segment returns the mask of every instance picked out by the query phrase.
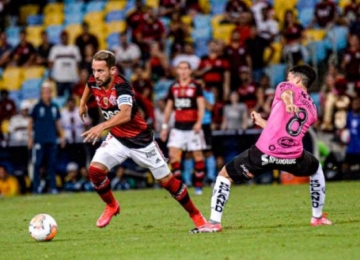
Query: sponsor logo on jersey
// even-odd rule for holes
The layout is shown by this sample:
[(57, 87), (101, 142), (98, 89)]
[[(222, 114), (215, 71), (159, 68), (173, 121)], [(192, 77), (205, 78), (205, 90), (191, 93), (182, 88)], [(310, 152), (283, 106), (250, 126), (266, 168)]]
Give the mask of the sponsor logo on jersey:
[(243, 170), (243, 174), (247, 179), (251, 179), (255, 176), (251, 173), (250, 173), (246, 166), (243, 164), (240, 165), (240, 166)]
[(107, 120), (111, 118), (116, 115), (119, 111), (120, 110), (110, 111), (106, 111), (102, 110), (102, 114), (103, 114), (105, 120)]
[(299, 145), (299, 143), (295, 140), (289, 137), (283, 137), (279, 139), (277, 143), (282, 147), (285, 148), (290, 148), (290, 147)]
[(296, 159), (285, 159), (277, 158), (272, 156), (266, 155), (268, 154), (263, 154), (261, 157), (263, 167), (265, 165), (272, 164), (283, 165), (287, 165), (296, 164)]

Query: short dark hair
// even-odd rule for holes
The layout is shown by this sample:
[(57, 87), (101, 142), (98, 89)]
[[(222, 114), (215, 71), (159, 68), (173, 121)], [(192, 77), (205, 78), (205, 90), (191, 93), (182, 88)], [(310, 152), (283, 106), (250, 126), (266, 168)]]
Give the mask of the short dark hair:
[(93, 60), (100, 61), (105, 61), (107, 65), (109, 68), (114, 67), (116, 63), (116, 59), (114, 53), (111, 52), (106, 50), (100, 50), (94, 55)]
[(288, 72), (290, 72), (300, 77), (303, 85), (308, 89), (310, 88), (316, 79), (317, 76), (315, 70), (311, 67), (308, 65), (298, 65), (294, 67)]

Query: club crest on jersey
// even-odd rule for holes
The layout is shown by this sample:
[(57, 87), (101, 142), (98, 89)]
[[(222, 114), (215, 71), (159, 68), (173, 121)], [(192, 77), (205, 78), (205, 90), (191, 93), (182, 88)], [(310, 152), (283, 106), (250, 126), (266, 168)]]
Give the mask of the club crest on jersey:
[(116, 97), (113, 95), (111, 95), (109, 99), (110, 104), (112, 105), (116, 105)]
[(186, 96), (193, 96), (195, 91), (194, 89), (187, 89), (186, 92)]
[(105, 106), (108, 106), (109, 104), (109, 99), (107, 97), (103, 97), (102, 101)]

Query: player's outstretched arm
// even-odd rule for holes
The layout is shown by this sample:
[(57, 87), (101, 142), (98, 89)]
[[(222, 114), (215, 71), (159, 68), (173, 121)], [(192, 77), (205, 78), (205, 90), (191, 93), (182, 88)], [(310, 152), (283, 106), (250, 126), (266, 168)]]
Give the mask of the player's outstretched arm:
[(281, 93), (281, 98), (285, 105), (286, 112), (289, 113), (297, 113), (299, 109), (298, 110), (298, 106), (294, 104), (294, 92), (291, 90), (287, 89)]
[(84, 123), (84, 118), (88, 117), (87, 116), (88, 108), (87, 110), (87, 105), (86, 105), (88, 101), (92, 94), (90, 88), (86, 85), (82, 96), (80, 102), (79, 106), (79, 110), (78, 112), (81, 119)]
[(100, 137), (102, 132), (115, 126), (121, 125), (126, 123), (130, 121), (131, 120), (131, 116), (132, 106), (127, 104), (122, 104), (121, 107), (120, 111), (110, 119), (95, 126), (90, 129), (82, 134), (84, 138), (84, 142), (92, 142), (94, 145), (96, 142)]
[(252, 114), (250, 115), (252, 120), (254, 124), (260, 126), (261, 128), (265, 128), (266, 124), (267, 124), (267, 120), (263, 119), (260, 114), (254, 111), (250, 113)]
[(166, 141), (168, 130), (168, 123), (170, 119), (170, 116), (173, 110), (173, 107), (174, 103), (172, 99), (168, 99), (165, 107), (164, 114), (164, 121), (162, 127), (162, 129), (160, 135), (160, 139), (164, 142)]

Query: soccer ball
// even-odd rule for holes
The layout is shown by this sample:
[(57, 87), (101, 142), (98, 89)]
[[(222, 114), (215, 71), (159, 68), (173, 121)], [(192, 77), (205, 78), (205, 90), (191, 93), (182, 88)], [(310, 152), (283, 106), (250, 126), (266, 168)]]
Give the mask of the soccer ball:
[(30, 221), (29, 226), (29, 232), (32, 238), (33, 238), (37, 241), (49, 241), (53, 239), (57, 233), (58, 229), (57, 223), (56, 222), (54, 218), (47, 214), (38, 214)]

